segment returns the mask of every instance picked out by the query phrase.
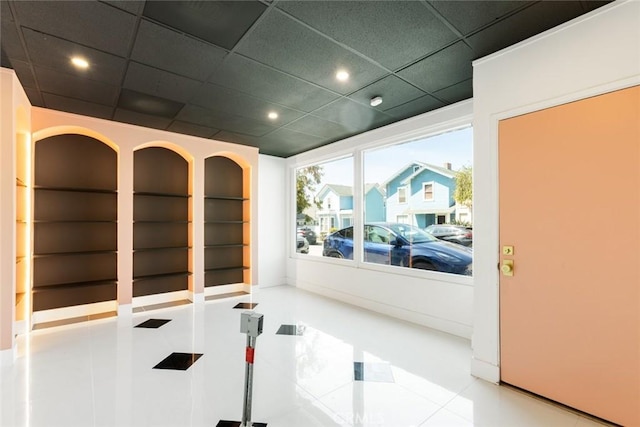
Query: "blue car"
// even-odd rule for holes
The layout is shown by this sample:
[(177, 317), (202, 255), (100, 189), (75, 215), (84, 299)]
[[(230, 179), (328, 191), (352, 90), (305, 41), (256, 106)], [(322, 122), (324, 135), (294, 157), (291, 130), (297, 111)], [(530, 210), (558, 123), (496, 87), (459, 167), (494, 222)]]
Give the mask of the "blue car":
[[(373, 263), (399, 266), (464, 275), (472, 275), (472, 264), (473, 250), (463, 246), (443, 241), (416, 227), (405, 223), (369, 223), (364, 226), (364, 261)], [(325, 238), (323, 246), (323, 256), (349, 259), (353, 259), (353, 227), (348, 227), (333, 233)]]

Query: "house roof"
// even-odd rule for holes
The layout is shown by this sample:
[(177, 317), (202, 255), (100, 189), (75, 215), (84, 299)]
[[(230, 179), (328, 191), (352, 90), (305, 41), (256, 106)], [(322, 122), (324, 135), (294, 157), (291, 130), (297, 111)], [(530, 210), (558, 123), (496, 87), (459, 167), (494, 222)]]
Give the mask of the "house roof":
[(420, 169), (413, 173), (404, 180), (402, 182), (404, 185), (425, 169), (428, 169), (447, 177), (452, 178), (455, 176), (456, 171), (442, 167), (438, 166), (417, 161), (412, 161), (399, 169), (380, 185), (386, 189), (386, 186), (394, 179), (408, 169), (418, 165)]
[[(353, 196), (353, 187), (349, 186), (334, 184), (325, 184), (319, 192), (317, 193), (319, 198), (323, 196), (326, 192), (330, 190), (339, 196)], [(386, 191), (377, 183), (366, 183), (365, 186), (365, 195), (369, 193), (371, 190), (376, 189), (384, 196)]]
[(339, 196), (353, 196), (353, 187), (349, 186), (334, 184), (325, 184), (322, 188), (318, 193), (317, 197), (321, 198), (329, 191), (333, 192)]
[(414, 162), (420, 166), (420, 169), (416, 171), (404, 180), (401, 183), (406, 184), (409, 182), (415, 177), (421, 173), (426, 169), (430, 170), (446, 177), (451, 178), (455, 177), (456, 171), (446, 168), (424, 163), (420, 162)]
[[(609, 0), (571, 1), (281, 1), (263, 0), (239, 1), (35, 1), (1, 0), (0, 66), (14, 69), (32, 105), (195, 136), (259, 147), (260, 153), (286, 157), (473, 97), (472, 61), (514, 44), (605, 5)], [(69, 58), (80, 53), (91, 65), (83, 71), (71, 66)], [(349, 80), (340, 82), (334, 77), (339, 66), (347, 68)], [(381, 95), (384, 103), (372, 108), (370, 98)], [(269, 111), (280, 114), (274, 121), (266, 117)]]
[(386, 196), (386, 190), (377, 183), (367, 183), (369, 184), (365, 184), (365, 195), (369, 193), (371, 190), (376, 189), (379, 191), (382, 196)]

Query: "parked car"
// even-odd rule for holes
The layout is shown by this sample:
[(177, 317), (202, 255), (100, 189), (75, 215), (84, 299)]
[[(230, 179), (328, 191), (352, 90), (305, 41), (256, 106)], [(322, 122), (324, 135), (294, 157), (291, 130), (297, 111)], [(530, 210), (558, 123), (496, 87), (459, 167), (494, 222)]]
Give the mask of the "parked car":
[(297, 245), (296, 252), (301, 253), (308, 254), (309, 252), (309, 244), (306, 238), (304, 238), (301, 234), (297, 234)]
[[(472, 275), (472, 249), (463, 246), (440, 240), (418, 228), (407, 224), (397, 223), (369, 223), (364, 226), (364, 260), (367, 262), (408, 267), (464, 275)], [(347, 227), (331, 234), (324, 240), (323, 249), (323, 256), (349, 259), (353, 259), (353, 227)]]
[(315, 232), (315, 231), (308, 227), (298, 227), (297, 232), (303, 236), (305, 238), (306, 238), (309, 244), (314, 245), (317, 243), (317, 236)]
[(430, 225), (424, 230), (439, 239), (466, 246), (472, 246), (473, 240), (472, 228), (458, 225), (440, 224), (442, 225)]

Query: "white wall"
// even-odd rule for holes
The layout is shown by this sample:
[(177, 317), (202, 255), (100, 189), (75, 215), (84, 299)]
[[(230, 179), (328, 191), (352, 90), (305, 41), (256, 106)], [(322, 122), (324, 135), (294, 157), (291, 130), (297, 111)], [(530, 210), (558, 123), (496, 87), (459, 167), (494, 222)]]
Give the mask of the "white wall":
[(499, 278), (497, 269), (499, 248), (498, 231), (498, 168), (497, 129), (499, 120), (615, 90), (640, 84), (640, 1), (613, 3), (519, 44), (474, 62), (474, 276), (475, 282), (472, 374), (494, 382), (499, 381)]
[(286, 267), (285, 263), (287, 242), (286, 220), (287, 216), (286, 205), (286, 168), (284, 159), (265, 155), (259, 155), (259, 179), (258, 183), (259, 203), (258, 232), (260, 267), (258, 274), (258, 283), (261, 288), (286, 284)]
[(29, 113), (31, 106), (13, 70), (0, 69), (0, 139), (0, 293), (0, 366), (7, 363), (11, 363), (15, 354), (15, 339), (14, 321), (15, 317), (16, 267), (16, 145), (18, 133), (29, 134)]
[[(470, 338), (472, 329), (473, 278), (404, 268), (390, 267), (359, 262), (361, 249), (357, 247), (352, 261), (296, 254), (293, 243), (293, 233), (289, 233), (290, 239), (288, 250), (287, 267), (288, 283), (336, 299), (403, 319), (435, 328), (460, 336)], [(470, 124), (472, 116), (472, 101), (466, 101), (378, 129), (287, 159), (288, 230), (294, 230), (295, 211), (294, 178), (295, 168), (348, 155), (354, 155), (354, 199), (355, 241), (361, 240), (362, 229), (360, 220), (362, 212), (362, 150), (406, 141), (439, 133)]]

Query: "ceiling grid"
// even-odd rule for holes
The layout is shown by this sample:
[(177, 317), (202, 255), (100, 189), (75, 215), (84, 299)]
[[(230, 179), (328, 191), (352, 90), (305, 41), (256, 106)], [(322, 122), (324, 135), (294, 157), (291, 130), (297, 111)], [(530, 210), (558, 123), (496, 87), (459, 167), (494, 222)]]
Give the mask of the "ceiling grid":
[[(383, 1), (205, 1), (32, 1), (0, 0), (0, 24), (1, 66), (14, 69), (32, 104), (52, 109), (257, 147), (264, 154), (287, 157), (472, 97), (472, 61), (506, 47), (579, 16), (609, 2), (596, 0), (542, 1)], [(80, 55), (90, 63), (87, 69), (75, 69), (69, 60)], [(335, 79), (338, 69), (349, 71), (349, 79), (343, 83)], [(378, 95), (384, 101), (373, 108), (368, 101)], [(267, 118), (270, 111), (279, 114), (276, 119)]]

